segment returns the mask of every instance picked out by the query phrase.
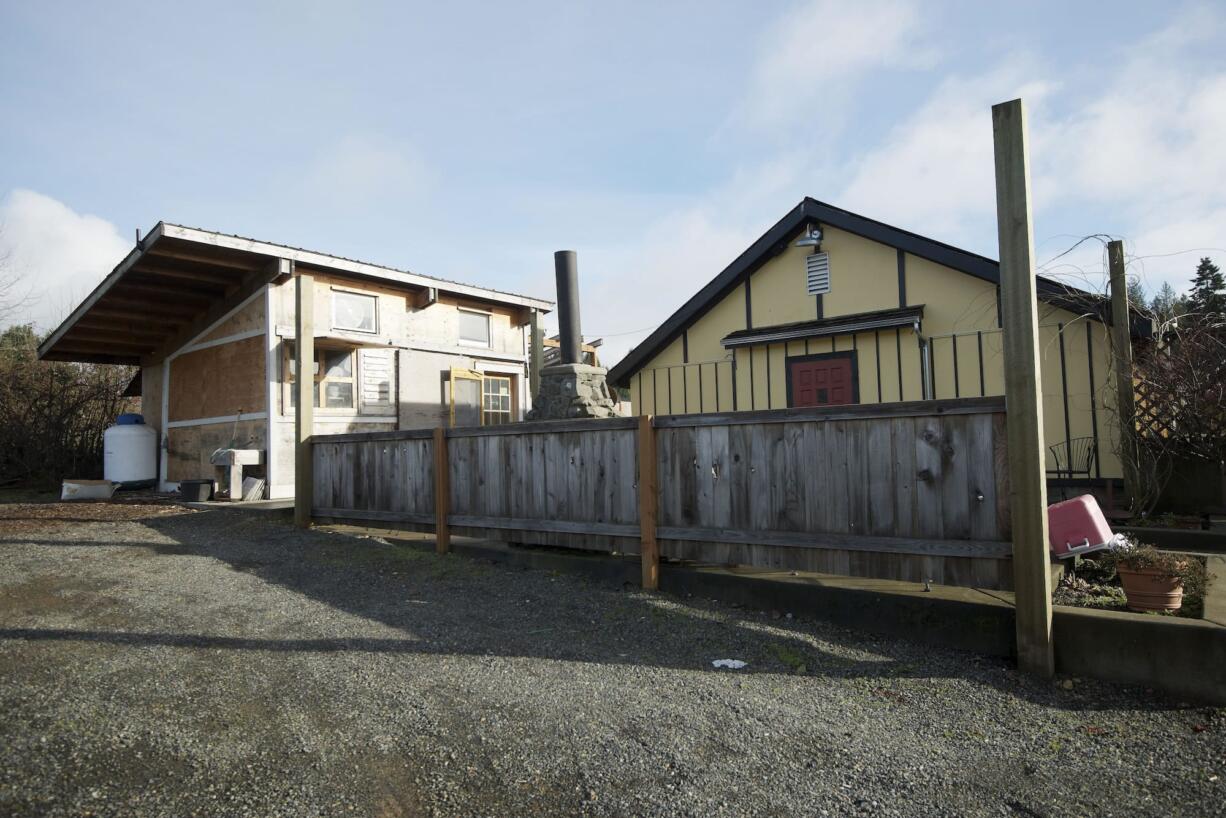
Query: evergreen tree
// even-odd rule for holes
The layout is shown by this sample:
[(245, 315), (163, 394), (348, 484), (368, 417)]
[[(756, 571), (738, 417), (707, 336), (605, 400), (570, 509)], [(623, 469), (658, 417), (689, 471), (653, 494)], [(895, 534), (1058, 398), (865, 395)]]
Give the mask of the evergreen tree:
[(1169, 283), (1164, 283), (1151, 302), (1151, 310), (1160, 322), (1167, 322), (1180, 313), (1181, 300)]
[(1187, 301), (1188, 311), (1197, 315), (1199, 319), (1219, 322), (1226, 319), (1226, 283), (1219, 267), (1207, 257), (1203, 257), (1198, 266), (1192, 284), (1192, 289)]
[(1144, 309), (1147, 303), (1144, 289), (1138, 278), (1130, 278), (1127, 284), (1127, 294), (1130, 307)]

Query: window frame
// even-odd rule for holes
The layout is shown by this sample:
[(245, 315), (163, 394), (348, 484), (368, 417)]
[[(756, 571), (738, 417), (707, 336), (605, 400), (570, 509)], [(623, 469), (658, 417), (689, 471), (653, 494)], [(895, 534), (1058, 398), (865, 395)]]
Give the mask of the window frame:
[[(509, 374), (486, 372), (482, 372), (481, 426), (498, 425), (515, 422), (515, 400), (514, 377)], [(500, 408), (495, 410), (487, 408), (487, 400), (496, 398), (500, 401), (505, 398), (507, 408), (504, 410)], [(490, 392), (488, 386), (491, 381), (498, 381), (506, 384), (506, 392)], [(487, 422), (487, 414), (505, 415), (505, 419), (494, 423)]]
[[(343, 288), (333, 287), (331, 301), (331, 326), (333, 330), (371, 335), (378, 335), (380, 322), (379, 298), (378, 294)], [(343, 326), (338, 322), (337, 313), (338, 302), (342, 296), (354, 297), (370, 299), (373, 304), (374, 328), (370, 330), (359, 328)]]
[[(314, 380), (316, 385), (314, 410), (318, 413), (332, 415), (356, 415), (360, 413), (359, 378), (359, 361), (358, 348), (346, 346), (320, 346), (316, 345)], [(288, 415), (294, 412), (294, 390), (296, 383), (294, 369), (296, 342), (292, 339), (285, 339), (282, 343), (282, 415)], [(330, 383), (351, 383), (351, 404), (347, 407), (329, 407), (321, 405), (326, 397), (326, 384)], [(350, 375), (346, 377), (329, 377), (325, 371), (321, 354), (345, 352), (350, 360)]]
[(472, 315), (484, 318), (486, 330), (484, 341), (466, 339), (463, 335), (462, 321), (457, 318), (457, 341), (460, 346), (487, 349), (493, 349), (493, 341), (492, 312), (465, 307), (457, 307), (457, 313), (461, 315)]

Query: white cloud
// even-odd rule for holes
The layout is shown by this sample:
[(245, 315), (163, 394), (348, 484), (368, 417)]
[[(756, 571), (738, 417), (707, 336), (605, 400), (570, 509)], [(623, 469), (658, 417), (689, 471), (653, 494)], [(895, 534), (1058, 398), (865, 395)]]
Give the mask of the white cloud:
[(845, 208), (946, 240), (992, 231), (995, 211), (993, 142), (990, 107), (993, 103), (1022, 96), (1032, 116), (1040, 103), (1051, 91), (1051, 86), (1040, 82), (1026, 82), (1025, 61), (1015, 61), (981, 77), (947, 79), (914, 114), (894, 127), (883, 142), (853, 162), (853, 176), (834, 202)]
[(581, 258), (581, 269), (591, 285), (584, 285), (584, 335), (607, 334), (601, 357), (608, 364), (614, 364), (739, 255), (804, 196), (801, 183), (805, 161), (799, 154), (788, 154), (766, 164), (740, 169), (724, 184), (696, 196), (689, 202), (674, 208), (655, 221), (641, 239), (594, 253), (590, 264)]
[[(1076, 90), (1091, 101), (1082, 106), (1040, 61), (1023, 55), (1005, 55), (994, 69), (978, 75), (948, 77), (921, 107), (854, 163), (855, 174), (836, 200), (842, 206), (990, 255), (995, 255), (995, 213), (990, 104), (1021, 95), (1028, 104), (1036, 220), (1049, 226), (1074, 217), (1078, 227), (1124, 236), (1133, 256), (1153, 256), (1190, 248), (1225, 245), (1226, 151), (1221, 150), (1221, 134), (1226, 132), (1226, 73), (1220, 62), (1198, 63), (1194, 50), (1226, 32), (1222, 16), (1199, 7), (1178, 15), (1168, 27), (1122, 50), (1127, 56), (1100, 88), (1078, 86)], [(1048, 271), (1081, 286), (1102, 290), (1102, 247), (1092, 241)], [(1147, 259), (1129, 267), (1152, 293), (1165, 281), (1183, 290), (1190, 276), (1187, 255)], [(1062, 236), (1060, 242), (1039, 247), (1040, 262), (1079, 238)]]
[(80, 214), (56, 199), (31, 190), (13, 189), (0, 202), (0, 256), (10, 273), (20, 279), (19, 287), (30, 295), (11, 318), (12, 322), (32, 322), (42, 329), (50, 329), (59, 323), (68, 313), (131, 250), (132, 242), (122, 238), (113, 224), (97, 216)]
[(912, 0), (873, 0), (851, 4), (827, 0), (810, 0), (780, 17), (762, 36), (749, 97), (740, 108), (738, 118), (752, 127), (767, 130), (812, 117), (815, 109), (828, 113), (852, 94), (856, 80), (877, 69), (929, 67), (935, 60), (935, 51), (920, 41), (923, 33), (921, 9)]

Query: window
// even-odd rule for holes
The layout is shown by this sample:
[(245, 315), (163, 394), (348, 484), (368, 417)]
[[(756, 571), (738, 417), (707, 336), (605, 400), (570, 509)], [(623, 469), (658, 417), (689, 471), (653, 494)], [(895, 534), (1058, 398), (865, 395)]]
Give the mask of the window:
[[(352, 410), (355, 405), (355, 352), (351, 349), (317, 348), (315, 361), (314, 406), (326, 410)], [(296, 375), (295, 344), (287, 342), (282, 345), (285, 350), (284, 364), (286, 396), (284, 403), (290, 410), (296, 406), (296, 390), (294, 386)]]
[(377, 333), (377, 296), (337, 290), (332, 290), (333, 328), (337, 329), (371, 333)]
[(459, 336), (461, 344), (486, 347), (490, 347), (490, 318), (489, 314), (464, 310), (459, 310)]
[(509, 377), (487, 376), (483, 377), (482, 390), (482, 425), (496, 425), (512, 422), (511, 395), (511, 385)]

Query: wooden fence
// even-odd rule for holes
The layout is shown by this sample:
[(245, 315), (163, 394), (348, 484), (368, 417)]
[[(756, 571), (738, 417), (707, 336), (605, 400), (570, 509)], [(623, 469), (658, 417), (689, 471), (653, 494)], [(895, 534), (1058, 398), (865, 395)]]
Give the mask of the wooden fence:
[[(417, 530), (442, 530), (441, 549), (450, 533), (518, 542), (643, 555), (645, 584), (652, 585), (657, 557), (992, 588), (1011, 588), (1012, 573), (1003, 398), (972, 398), (825, 408), (513, 424), (501, 426), (317, 436), (312, 439), (315, 471), (313, 517), (378, 523)], [(654, 460), (654, 470), (639, 481), (639, 459)], [(443, 497), (441, 525), (435, 496)]]

